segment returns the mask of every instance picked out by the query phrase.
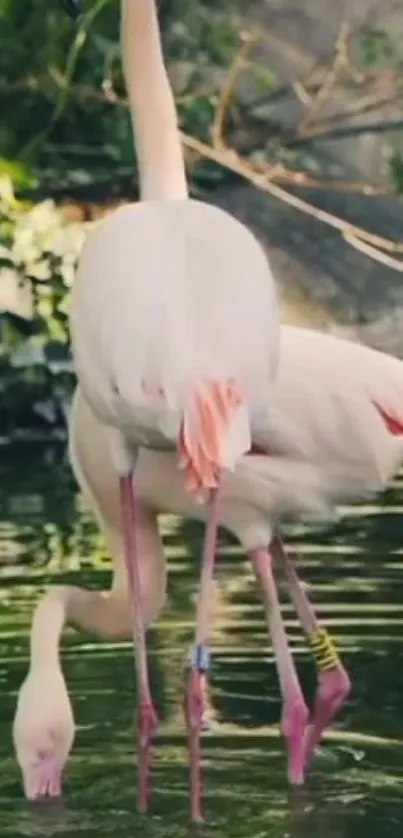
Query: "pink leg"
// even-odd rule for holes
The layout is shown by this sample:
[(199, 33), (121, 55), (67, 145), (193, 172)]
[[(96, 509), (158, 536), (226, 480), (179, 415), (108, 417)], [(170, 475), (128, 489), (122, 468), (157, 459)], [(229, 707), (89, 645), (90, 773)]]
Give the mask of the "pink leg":
[[(202, 697), (202, 718), (201, 725), (203, 731), (210, 729), (215, 716), (214, 709), (210, 693), (210, 686), (207, 672), (202, 671), (200, 674), (200, 690)], [(187, 687), (193, 667), (193, 663), (195, 654), (194, 647), (191, 650), (191, 657), (187, 663), (184, 673), (185, 691), (187, 696)], [(184, 705), (186, 711), (186, 702)]]
[(271, 544), (273, 553), (283, 568), (286, 576), (289, 592), (303, 629), (307, 636), (318, 670), (318, 686), (315, 698), (312, 722), (307, 731), (306, 746), (306, 759), (309, 760), (320, 741), (322, 733), (342, 707), (351, 689), (351, 683), (348, 675), (341, 662), (332, 640), (326, 629), (322, 627), (318, 621), (313, 608), (302, 586), (294, 567), (285, 550), (281, 538), (276, 535)]
[(262, 587), (270, 633), (276, 662), (283, 702), (282, 730), (287, 743), (288, 757), (288, 774), (290, 782), (294, 785), (301, 785), (304, 781), (305, 732), (309, 716), (290, 649), (282, 618), (276, 585), (273, 574), (271, 553), (267, 549), (262, 548), (252, 552), (251, 557), (254, 572)]
[(210, 624), (210, 612), (217, 531), (219, 519), (219, 491), (214, 489), (211, 493), (203, 550), (200, 587), (197, 609), (195, 644), (192, 652), (191, 667), (188, 678), (185, 702), (185, 713), (189, 738), (191, 814), (193, 822), (203, 822), (201, 805), (202, 783), (200, 757), (200, 737), (205, 707), (205, 683), (203, 683), (209, 668), (209, 656), (208, 643)]
[(141, 614), (141, 599), (139, 569), (139, 557), (137, 552), (135, 504), (134, 492), (131, 474), (120, 479), (120, 484), (124, 542), (125, 554), (131, 603), (133, 611), (134, 631), (134, 646), (139, 707), (138, 716), (138, 762), (139, 770), (138, 810), (143, 813), (148, 807), (148, 786), (151, 756), (151, 740), (157, 726), (157, 718), (152, 701), (148, 672), (145, 633), (145, 629)]

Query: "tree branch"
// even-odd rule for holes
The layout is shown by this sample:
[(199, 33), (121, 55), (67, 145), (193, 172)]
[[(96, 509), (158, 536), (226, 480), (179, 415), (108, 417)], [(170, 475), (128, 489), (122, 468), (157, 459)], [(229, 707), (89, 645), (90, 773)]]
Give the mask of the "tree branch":
[(383, 120), (372, 122), (349, 125), (339, 126), (322, 131), (317, 131), (306, 136), (296, 137), (285, 141), (286, 148), (295, 148), (305, 146), (317, 141), (336, 140), (341, 140), (349, 137), (358, 136), (364, 134), (378, 134), (385, 133), (389, 131), (397, 131), (403, 129), (403, 119), (396, 119), (394, 120)]

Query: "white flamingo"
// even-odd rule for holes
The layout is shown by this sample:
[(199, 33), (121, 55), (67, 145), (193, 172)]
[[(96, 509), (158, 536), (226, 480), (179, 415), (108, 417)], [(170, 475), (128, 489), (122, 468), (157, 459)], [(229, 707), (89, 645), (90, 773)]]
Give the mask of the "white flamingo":
[[(309, 460), (305, 463), (282, 456), (255, 456), (242, 459), (222, 483), (221, 523), (239, 539), (252, 558), (252, 565), (263, 590), (283, 700), (283, 732), (290, 736), (288, 724), (294, 713), (308, 724), (307, 710), (281, 618), (276, 590), (272, 588), (255, 546), (272, 540), (272, 551), (279, 551), (290, 594), (318, 666), (319, 680), (312, 720), (307, 729), (303, 762), (305, 766), (324, 729), (342, 705), (351, 685), (327, 631), (320, 625), (291, 563), (281, 551), (281, 542), (273, 543), (273, 536), (277, 515), (285, 506), (297, 512), (323, 511), (332, 501), (353, 499), (383, 488), (402, 460), (403, 363), (395, 358), (338, 338), (295, 327), (283, 327), (281, 356), (277, 389), (280, 413), (297, 421), (305, 440)], [(66, 620), (105, 636), (127, 637), (132, 631), (118, 488), (113, 463), (107, 444), (107, 432), (77, 389), (70, 419), (70, 454), (76, 477), (103, 529), (113, 559), (114, 581), (110, 595), (73, 588), (52, 587), (38, 607), (32, 629), (30, 672), (21, 689), (14, 726), (14, 740), (26, 792), (33, 797), (55, 793), (60, 786), (60, 776), (74, 737), (74, 722), (58, 658), (59, 636)], [(148, 626), (158, 615), (165, 601), (166, 581), (165, 561), (157, 524), (158, 512), (167, 512), (204, 520), (206, 510), (187, 493), (183, 476), (177, 470), (173, 453), (144, 450), (140, 455), (136, 480), (139, 502), (138, 536), (140, 587), (144, 621)], [(290, 758), (289, 771), (291, 782), (302, 779)]]
[[(202, 673), (209, 667), (209, 606), (219, 508), (219, 490), (224, 470), (231, 469), (250, 447), (252, 440), (267, 449), (275, 438), (269, 429), (275, 415), (267, 417), (267, 401), (277, 368), (279, 327), (274, 283), (265, 253), (251, 233), (230, 215), (210, 205), (189, 199), (182, 150), (173, 97), (163, 60), (155, 0), (121, 0), (123, 63), (136, 141), (141, 202), (120, 207), (98, 223), (84, 245), (72, 294), (71, 323), (73, 355), (79, 383), (87, 402), (106, 429), (106, 439), (119, 480), (128, 581), (133, 611), (138, 704), (139, 811), (148, 808), (148, 770), (150, 743), (157, 721), (150, 690), (139, 585), (139, 558), (136, 543), (136, 472), (140, 448), (178, 450), (178, 463), (184, 470), (188, 492), (201, 496), (208, 508), (192, 661), (186, 691), (186, 705), (191, 771), (191, 804), (193, 820), (200, 820), (200, 736), (202, 709)], [(302, 728), (295, 735), (302, 743)]]

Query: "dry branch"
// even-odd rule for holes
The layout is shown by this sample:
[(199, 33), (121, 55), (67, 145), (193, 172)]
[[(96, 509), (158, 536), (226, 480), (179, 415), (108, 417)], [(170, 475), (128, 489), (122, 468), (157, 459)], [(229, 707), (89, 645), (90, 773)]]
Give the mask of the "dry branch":
[(215, 111), (211, 132), (214, 147), (219, 147), (222, 143), (225, 127), (225, 121), (233, 94), (234, 88), (241, 72), (245, 68), (246, 60), (258, 38), (257, 34), (252, 34), (246, 33), (243, 39), (243, 42), (232, 63), (227, 74), (225, 82), (222, 87)]
[[(392, 254), (403, 254), (403, 242), (376, 235), (318, 207), (287, 190), (280, 183), (300, 186), (342, 188), (372, 195), (386, 190), (368, 183), (322, 181), (305, 172), (295, 172), (279, 162), (273, 164), (248, 159), (232, 148), (225, 137), (225, 123), (239, 75), (244, 71), (251, 48), (260, 40), (278, 48), (295, 58), (296, 51), (301, 64), (301, 53), (270, 33), (255, 30), (243, 36), (243, 42), (228, 72), (219, 98), (211, 131), (212, 143), (205, 142), (182, 132), (183, 144), (194, 160), (205, 158), (241, 177), (257, 188), (290, 207), (309, 216), (339, 232), (344, 241), (370, 258), (392, 269), (403, 272), (403, 259), (398, 259)], [(345, 20), (340, 30), (335, 49), (335, 54), (331, 62), (304, 60), (306, 70), (303, 76), (290, 85), (300, 100), (307, 107), (307, 111), (297, 130), (297, 136), (287, 144), (306, 142), (324, 135), (331, 125), (390, 102), (392, 97), (403, 97), (403, 86), (397, 75), (378, 78), (379, 86), (375, 85), (372, 72), (363, 75), (364, 82), (372, 78), (372, 89), (353, 105), (346, 104), (344, 113), (323, 115), (324, 108), (338, 87), (343, 73), (356, 80), (357, 74), (349, 58), (349, 45), (352, 34), (351, 25)], [(127, 100), (116, 93), (110, 79), (99, 90), (86, 85), (72, 85), (61, 75), (53, 74), (53, 80), (59, 89), (80, 101), (95, 100), (124, 108), (128, 107)], [(38, 85), (31, 80), (25, 80), (25, 90), (38, 93)], [(345, 131), (352, 130), (355, 126), (347, 123), (344, 127)], [(24, 82), (18, 82), (18, 91), (24, 90)], [(3, 85), (0, 78), (0, 92)]]
[[(374, 260), (403, 273), (403, 262), (385, 253), (403, 253), (403, 243), (373, 234), (364, 228), (350, 223), (339, 217), (317, 207), (311, 203), (298, 197), (272, 181), (280, 174), (277, 164), (264, 173), (255, 170), (252, 163), (243, 158), (234, 150), (226, 146), (223, 141), (221, 147), (217, 148), (194, 137), (182, 132), (182, 140), (186, 149), (223, 167), (244, 179), (257, 188), (298, 211), (310, 216), (340, 232), (345, 241)], [(125, 97), (118, 96), (114, 91), (98, 91), (85, 87), (78, 91), (81, 96), (103, 100), (120, 107), (128, 108), (128, 103)], [(296, 176), (293, 183), (299, 183)], [(72, 92), (77, 92), (77, 88), (72, 88)], [(287, 172), (289, 180), (292, 174)]]
[(341, 72), (349, 66), (348, 51), (348, 46), (352, 31), (350, 23), (346, 20), (343, 20), (336, 42), (335, 52), (335, 56), (331, 66), (325, 75), (323, 82), (315, 96), (313, 97), (308, 110), (298, 127), (298, 135), (304, 136), (305, 132), (310, 128), (318, 115), (329, 101), (331, 94), (339, 79)]
[[(259, 189), (271, 195), (275, 198), (301, 212), (314, 218), (339, 231), (348, 242), (377, 261), (403, 273), (403, 262), (385, 255), (382, 251), (390, 253), (403, 253), (403, 242), (394, 241), (371, 233), (366, 229), (350, 223), (296, 196), (270, 181), (268, 177), (254, 171), (251, 165), (242, 160), (236, 152), (231, 149), (215, 149), (211, 146), (186, 134), (182, 134), (183, 141), (185, 146), (197, 152), (201, 155), (230, 170), (246, 180)], [(360, 244), (368, 244), (369, 248), (360, 247)]]

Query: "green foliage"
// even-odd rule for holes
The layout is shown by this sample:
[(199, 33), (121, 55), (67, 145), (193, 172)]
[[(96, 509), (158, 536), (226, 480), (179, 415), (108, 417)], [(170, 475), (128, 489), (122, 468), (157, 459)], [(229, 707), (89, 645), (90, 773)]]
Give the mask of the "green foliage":
[[(10, 433), (17, 426), (38, 425), (38, 411), (56, 421), (60, 418), (60, 409), (71, 390), (72, 380), (68, 350), (68, 298), (76, 258), (84, 233), (83, 225), (67, 225), (53, 201), (45, 200), (33, 206), (17, 200), (14, 193), (28, 195), (33, 188), (44, 194), (109, 179), (133, 168), (133, 145), (130, 122), (126, 110), (109, 102), (103, 92), (108, 85), (121, 97), (124, 93), (119, 50), (119, 3), (115, 0), (92, 0), (77, 27), (65, 14), (58, 0), (37, 0), (33, 5), (0, 0), (0, 108), (8, 117), (0, 123), (0, 383), (2, 402), (0, 433)], [(160, 3), (160, 14), (183, 128), (207, 139), (221, 73), (238, 47), (238, 17), (228, 4), (195, 4), (189, 0), (166, 0)]]
[(0, 299), (1, 322), (0, 371), (2, 402), (0, 433), (10, 433), (14, 426), (17, 413), (19, 423), (25, 426), (45, 413), (51, 424), (60, 420), (64, 403), (70, 393), (73, 381), (68, 350), (68, 302), (77, 258), (85, 233), (84, 224), (66, 223), (60, 210), (49, 200), (30, 206), (16, 200), (10, 180), (3, 176), (0, 180)]
[[(113, 105), (103, 93), (108, 86), (122, 96), (124, 91), (120, 65), (119, 41), (119, 3), (115, 0), (93, 0), (77, 26), (70, 20), (57, 0), (38, 0), (32, 5), (0, 1), (0, 52), (2, 56), (0, 79), (0, 106), (7, 114), (0, 127), (0, 171), (6, 172), (21, 186), (88, 183), (108, 171), (133, 166), (133, 146), (130, 123), (125, 109)], [(174, 85), (177, 93), (180, 118), (184, 128), (206, 138), (222, 69), (227, 67), (239, 45), (238, 34), (239, 18), (231, 3), (197, 3), (184, 1), (161, 4), (161, 14)]]
[[(0, 388), (2, 399), (0, 434), (15, 426), (15, 415), (30, 422), (39, 403), (57, 417), (71, 387), (72, 376), (69, 364), (67, 306), (74, 265), (84, 232), (83, 225), (67, 225), (54, 203), (41, 197), (74, 195), (87, 202), (131, 193), (135, 166), (131, 127), (126, 108), (122, 106), (124, 87), (120, 65), (118, 0), (89, 0), (78, 24), (73, 23), (64, 12), (60, 0), (37, 0), (33, 3), (0, 0), (0, 110), (7, 118), (0, 121)], [(182, 128), (203, 140), (209, 140), (212, 120), (224, 78), (240, 46), (241, 14), (246, 4), (236, 0), (159, 0), (159, 11), (168, 63)], [(278, 115), (278, 101), (289, 96), (293, 85), (278, 85), (274, 72), (264, 62), (253, 64), (253, 56), (248, 67), (247, 96), (234, 95), (226, 126), (230, 140), (256, 164), (279, 163), (320, 175), (317, 159), (312, 150), (292, 145), (298, 131), (282, 124)], [(389, 36), (381, 28), (364, 29), (355, 40), (359, 64), (369, 75), (388, 64), (398, 69), (400, 58)], [(192, 169), (193, 183), (207, 191), (229, 176), (221, 167), (201, 160)], [(402, 158), (397, 144), (390, 164), (391, 180), (396, 191), (403, 192)], [(21, 196), (32, 203), (20, 203)]]
[[(113, 104), (104, 93), (112, 88), (119, 98), (124, 95), (119, 46), (119, 3), (115, 0), (93, 0), (87, 3), (86, 11), (77, 26), (66, 16), (59, 0), (37, 0), (33, 5), (0, 0), (0, 108), (8, 117), (0, 123), (0, 385), (2, 396), (0, 433), (9, 433), (16, 425), (35, 425), (38, 409), (60, 419), (60, 406), (71, 390), (72, 376), (69, 363), (67, 305), (75, 262), (84, 232), (82, 225), (66, 225), (56, 205), (50, 200), (24, 205), (14, 195), (30, 196), (33, 190), (44, 196), (100, 183), (108, 190), (121, 173), (133, 172), (133, 144), (130, 121), (126, 109)], [(182, 127), (206, 140), (223, 74), (239, 46), (239, 17), (231, 1), (195, 3), (191, 0), (161, 0), (159, 7), (165, 43)], [(221, 173), (209, 167), (207, 177), (217, 180)], [(207, 176), (207, 170), (199, 164), (198, 173)]]
[(387, 32), (380, 28), (365, 27), (359, 35), (358, 40), (358, 47), (359, 55), (364, 66), (375, 66), (387, 60), (395, 58), (395, 50), (391, 39)]

